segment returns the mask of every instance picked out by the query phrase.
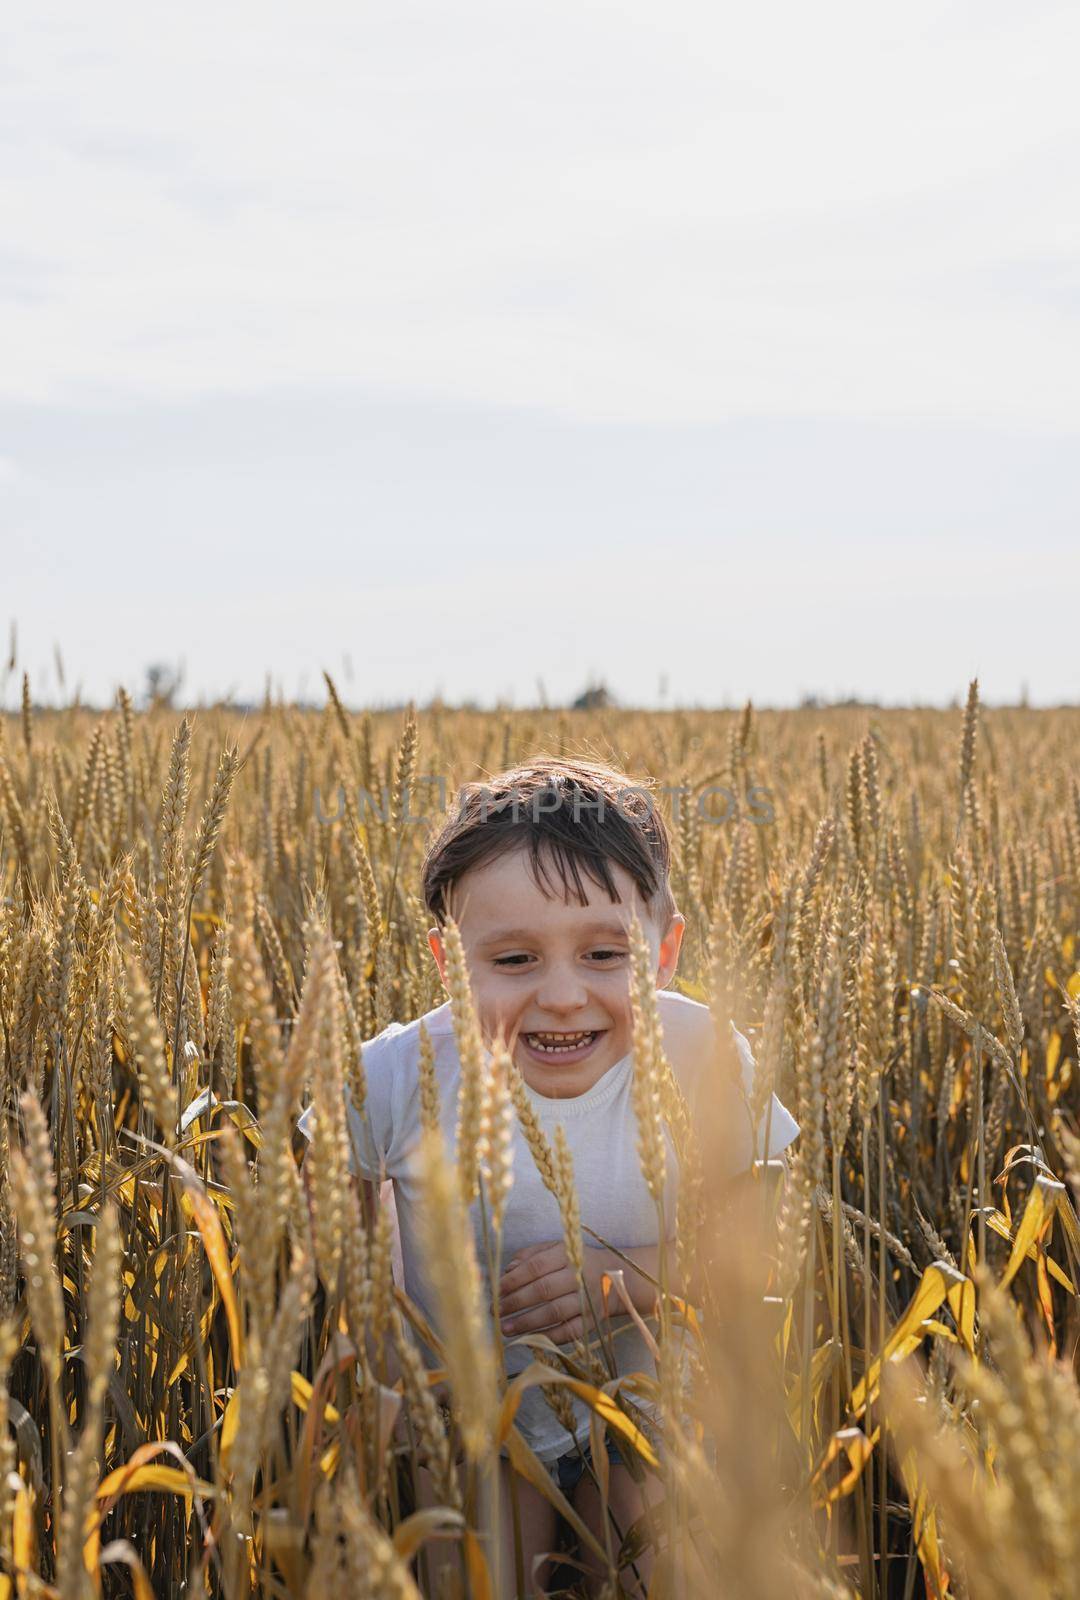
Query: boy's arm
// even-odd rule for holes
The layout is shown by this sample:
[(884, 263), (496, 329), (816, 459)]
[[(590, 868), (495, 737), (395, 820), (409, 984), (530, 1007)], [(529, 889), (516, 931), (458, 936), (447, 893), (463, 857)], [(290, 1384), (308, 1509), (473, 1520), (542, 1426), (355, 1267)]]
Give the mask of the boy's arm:
[(768, 1263), (775, 1251), (775, 1221), (788, 1175), (788, 1157), (786, 1151), (769, 1159), (763, 1170), (748, 1168), (730, 1177), (725, 1184), (718, 1216), (704, 1226), (694, 1258), (695, 1269), (688, 1299), (699, 1304), (704, 1297), (704, 1281), (713, 1270), (723, 1273), (725, 1256), (729, 1257), (734, 1247), (759, 1267), (763, 1293), (768, 1271)]
[[(682, 1298), (684, 1289), (678, 1265), (676, 1237), (666, 1240), (662, 1273), (661, 1250), (659, 1244), (615, 1250), (599, 1247), (586, 1251), (586, 1271), (591, 1268), (598, 1283), (604, 1276), (622, 1271), (624, 1285), (636, 1310), (643, 1315), (650, 1315), (654, 1309), (662, 1277), (666, 1277), (668, 1293)], [(609, 1305), (618, 1312), (618, 1300), (609, 1295)]]
[[(767, 1251), (775, 1217), (788, 1175), (787, 1151), (770, 1159), (764, 1173), (748, 1169), (732, 1176), (724, 1186), (724, 1204), (720, 1217), (703, 1225), (697, 1249), (690, 1255), (690, 1277), (684, 1282), (678, 1264), (675, 1238), (668, 1241), (666, 1267), (668, 1293), (698, 1304), (704, 1296), (703, 1267), (707, 1273), (711, 1261), (706, 1255), (710, 1239), (731, 1237), (730, 1219), (738, 1219), (735, 1234), (743, 1246), (763, 1258)], [(649, 1279), (660, 1281), (660, 1252), (658, 1246), (646, 1246), (619, 1252), (597, 1252), (611, 1257), (615, 1267), (627, 1265), (618, 1255), (626, 1257), (641, 1271), (626, 1270), (624, 1279), (636, 1309), (644, 1314), (653, 1309), (657, 1290)], [(762, 1184), (768, 1185), (771, 1192), (766, 1200)]]

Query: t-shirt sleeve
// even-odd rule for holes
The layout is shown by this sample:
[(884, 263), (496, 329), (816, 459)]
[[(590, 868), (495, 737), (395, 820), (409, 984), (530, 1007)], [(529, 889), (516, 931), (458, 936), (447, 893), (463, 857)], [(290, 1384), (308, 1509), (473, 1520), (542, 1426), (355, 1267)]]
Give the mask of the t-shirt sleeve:
[[(774, 1092), (767, 1103), (758, 1126), (756, 1145), (757, 1159), (774, 1159), (800, 1134), (799, 1125)], [(738, 1133), (734, 1143), (733, 1174), (749, 1169), (753, 1162), (755, 1147), (751, 1129), (751, 1121), (748, 1105), (742, 1105), (738, 1124)], [(732, 1023), (732, 1032), (741, 1062), (743, 1087), (748, 1103), (752, 1097), (756, 1068), (756, 1064), (750, 1042)], [(768, 1150), (765, 1152), (766, 1130), (768, 1131)]]
[[(347, 1091), (345, 1095), (347, 1137), (350, 1148), (350, 1171), (376, 1183), (393, 1174), (407, 1129), (411, 1084), (415, 1084), (415, 1061), (410, 1072), (405, 1024), (391, 1023), (383, 1032), (361, 1046), (366, 1092), (361, 1111), (356, 1110)], [(315, 1138), (318, 1106), (313, 1102), (302, 1114), (296, 1126), (310, 1142)]]

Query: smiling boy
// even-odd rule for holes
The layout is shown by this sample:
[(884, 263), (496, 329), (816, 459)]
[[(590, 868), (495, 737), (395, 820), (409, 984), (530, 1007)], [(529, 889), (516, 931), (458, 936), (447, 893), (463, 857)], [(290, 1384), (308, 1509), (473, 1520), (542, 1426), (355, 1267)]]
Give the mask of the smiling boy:
[[(422, 873), (424, 901), (435, 922), (427, 939), (445, 984), (448, 963), (442, 932), (448, 915), (458, 924), (485, 1046), (505, 1035), (537, 1121), (551, 1143), (560, 1124), (572, 1157), (582, 1224), (615, 1248), (586, 1247), (584, 1274), (594, 1306), (602, 1304), (601, 1278), (634, 1262), (643, 1272), (625, 1270), (625, 1285), (642, 1317), (653, 1313), (659, 1258), (658, 1211), (641, 1172), (634, 1112), (629, 931), (635, 914), (648, 941), (666, 1057), (687, 1099), (716, 1060), (710, 1009), (666, 988), (676, 970), (685, 925), (669, 886), (670, 845), (663, 820), (647, 794), (601, 763), (543, 757), (463, 791), (460, 806), (429, 844)], [(368, 1098), (351, 1141), (365, 1181), (392, 1180), (400, 1233), (405, 1290), (427, 1316), (434, 1316), (418, 1244), (419, 1181), (413, 1162), (421, 1132), (418, 1060), (421, 1021), (432, 1042), (444, 1133), (451, 1150), (455, 1141), (460, 1065), (449, 1002), (407, 1025), (393, 1024), (363, 1049)], [(534, 1357), (521, 1336), (542, 1334), (561, 1346), (583, 1336), (577, 1280), (567, 1260), (558, 1204), (544, 1185), (519, 1126), (514, 1133), (513, 1182), (505, 1211), (499, 1301), (508, 1375), (521, 1370)], [(588, 1467), (589, 1415), (576, 1400), (572, 1433), (558, 1420), (540, 1388), (523, 1395), (516, 1425), (585, 1521), (600, 1534), (600, 1498)], [(555, 1544), (555, 1512), (537, 1490), (517, 1481), (526, 1570)], [(611, 1447), (608, 1505), (623, 1532), (643, 1509), (640, 1490)], [(654, 1371), (647, 1343), (628, 1316), (609, 1324), (619, 1373)], [(753, 1139), (742, 1101), (732, 1096), (731, 1172), (750, 1166)], [(774, 1095), (768, 1156), (776, 1156), (797, 1133), (797, 1126)], [(679, 1172), (669, 1140), (664, 1214), (669, 1235), (674, 1232)], [(752, 1082), (753, 1060), (746, 1039), (735, 1033), (747, 1090)], [(473, 1223), (481, 1263), (482, 1225), (475, 1204)]]

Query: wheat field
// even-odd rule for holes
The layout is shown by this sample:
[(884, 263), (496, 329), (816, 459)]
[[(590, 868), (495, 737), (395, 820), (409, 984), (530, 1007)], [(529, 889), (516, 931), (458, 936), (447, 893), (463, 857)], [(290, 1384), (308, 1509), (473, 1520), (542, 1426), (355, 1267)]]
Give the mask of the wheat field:
[[(556, 1412), (575, 1394), (593, 1415), (594, 1461), (606, 1429), (655, 1502), (651, 1514), (600, 1539), (568, 1518), (562, 1590), (583, 1593), (580, 1558), (589, 1557), (593, 1593), (701, 1597), (987, 1597), (1068, 1600), (1080, 1569), (1080, 1402), (1076, 1363), (1080, 1259), (1077, 1034), (1080, 1029), (1080, 710), (981, 709), (975, 684), (956, 711), (830, 708), (784, 712), (347, 712), (333, 687), (323, 712), (268, 702), (259, 714), (136, 708), (36, 710), (26, 683), (21, 713), (0, 718), (0, 980), (4, 1113), (0, 1118), (0, 1595), (293, 1597), (533, 1594), (530, 1574), (496, 1572), (497, 1523), (514, 1510), (491, 1491), (500, 1449), (524, 1479), (557, 1492), (513, 1426), (522, 1386), (539, 1382)], [(667, 786), (675, 898), (688, 923), (676, 985), (751, 1033), (757, 1064), (752, 1115), (777, 1091), (802, 1127), (785, 1183), (762, 1167), (738, 1198), (716, 1181), (714, 1120), (689, 1121), (651, 1029), (647, 970), (635, 978), (635, 1072), (642, 1079), (643, 1159), (666, 1122), (684, 1174), (679, 1256), (693, 1254), (702, 1292), (692, 1306), (656, 1285), (657, 1375), (613, 1388), (599, 1326), (572, 1350), (534, 1337), (528, 1369), (508, 1386), (491, 1339), (457, 1173), (433, 1141), (425, 1145), (429, 1253), (448, 1332), (442, 1344), (393, 1281), (386, 1214), (367, 1215), (347, 1176), (344, 1100), (364, 1106), (363, 1041), (442, 1002), (417, 872), (438, 794), (539, 752), (593, 755)], [(495, 1074), (477, 1089), (479, 1185), (490, 1205), (508, 1181), (494, 1130), (514, 1112), (509, 1075)], [(580, 1221), (560, 1154), (541, 1147), (572, 1247), (581, 1248)], [(324, 1109), (304, 1164), (296, 1117), (309, 1102)], [(474, 1030), (467, 976), (452, 993), (456, 1025)], [(416, 1356), (418, 1332), (440, 1353), (432, 1372)], [(737, 815), (712, 815), (718, 788), (737, 798)]]

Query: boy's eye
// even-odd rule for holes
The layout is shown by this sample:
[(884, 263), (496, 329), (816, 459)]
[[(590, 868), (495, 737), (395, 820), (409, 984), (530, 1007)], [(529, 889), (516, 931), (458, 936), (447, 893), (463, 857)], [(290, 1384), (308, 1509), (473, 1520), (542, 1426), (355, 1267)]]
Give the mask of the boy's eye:
[[(522, 953), (494, 958), (493, 964), (499, 966), (514, 966), (527, 962), (532, 958), (527, 954)], [(627, 952), (611, 949), (601, 949), (591, 952), (592, 956), (602, 961), (625, 959)]]

